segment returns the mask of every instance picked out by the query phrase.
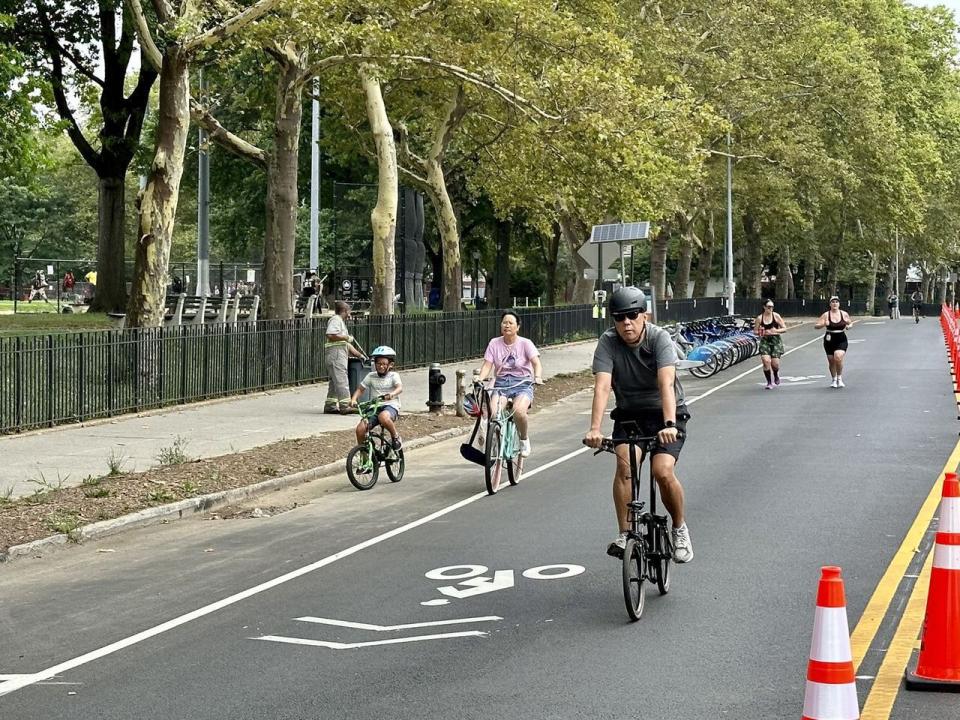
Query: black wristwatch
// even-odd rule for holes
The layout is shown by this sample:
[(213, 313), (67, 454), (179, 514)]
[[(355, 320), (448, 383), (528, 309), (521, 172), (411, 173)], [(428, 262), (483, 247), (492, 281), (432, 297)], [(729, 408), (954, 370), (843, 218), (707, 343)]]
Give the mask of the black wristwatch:
[(664, 424), (665, 428), (672, 428), (676, 427), (676, 423), (675, 422), (671, 420), (667, 420)]

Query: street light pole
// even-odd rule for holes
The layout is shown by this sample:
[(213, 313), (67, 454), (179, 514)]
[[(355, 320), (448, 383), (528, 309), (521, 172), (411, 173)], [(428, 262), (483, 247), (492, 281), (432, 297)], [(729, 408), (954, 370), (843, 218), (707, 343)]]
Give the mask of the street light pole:
[(474, 307), (476, 310), (479, 287), (478, 289), (479, 281), (479, 261), (480, 255), (479, 251), (473, 251), (474, 267), (474, 272), (472, 286), (473, 284), (473, 299)]
[(726, 250), (726, 263), (727, 271), (726, 286), (728, 302), (728, 314), (733, 315), (735, 311), (734, 307), (735, 289), (733, 267), (733, 226), (732, 203), (732, 157), (730, 153), (731, 147), (731, 137), (728, 131), (727, 136), (727, 223)]
[(312, 104), (311, 135), (311, 197), (310, 220), (310, 270), (318, 273), (319, 259), (319, 223), (320, 201), (320, 157), (319, 138), (320, 134), (319, 121), (319, 80), (315, 79), (313, 85), (314, 98)]

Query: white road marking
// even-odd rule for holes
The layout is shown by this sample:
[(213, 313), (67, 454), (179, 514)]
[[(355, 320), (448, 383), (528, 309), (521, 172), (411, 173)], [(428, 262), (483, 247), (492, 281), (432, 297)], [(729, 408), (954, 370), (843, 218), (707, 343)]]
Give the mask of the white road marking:
[(884, 325), (886, 321), (870, 321), (868, 322), (863, 322), (864, 325)]
[(526, 569), (522, 574), (525, 578), (540, 580), (547, 580), (562, 579), (579, 575), (586, 571), (583, 566), (568, 564), (555, 564)]
[(441, 598), (427, 601), (422, 601), (420, 604), (424, 606), (441, 606), (449, 604), (450, 601), (446, 599)]
[(441, 594), (457, 599), (465, 598), (511, 588), (515, 586), (513, 570), (497, 570), (492, 577), (473, 577), (458, 584), (468, 586), (468, 589), (459, 589), (454, 586), (445, 586), (437, 588)]
[(453, 633), (445, 633), (384, 640), (353, 643), (345, 643), (270, 635), (250, 639), (317, 647), (323, 647), (338, 650), (352, 649), (375, 646), (407, 643), (434, 640), (468, 637), (487, 637), (488, 633), (480, 631), (464, 631)]
[(428, 579), (437, 580), (458, 580), (481, 575), (489, 570), (486, 566), (478, 565), (455, 565), (438, 568), (428, 571), (425, 575)]
[(332, 619), (306, 616), (297, 618), (294, 620), (305, 622), (374, 631), (378, 632), (393, 631), (417, 628), (482, 622), (501, 621), (503, 617), (495, 616), (487, 616), (467, 618), (392, 625), (388, 626), (354, 622)]

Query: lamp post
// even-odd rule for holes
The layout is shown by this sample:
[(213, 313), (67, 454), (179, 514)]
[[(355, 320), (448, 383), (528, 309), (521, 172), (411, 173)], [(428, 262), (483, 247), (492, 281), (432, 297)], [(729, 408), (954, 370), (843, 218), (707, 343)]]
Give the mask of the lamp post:
[(480, 252), (476, 250), (473, 251), (474, 267), (473, 280), (472, 284), (473, 288), (473, 302), (475, 309), (477, 305), (477, 299), (479, 294), (479, 290), (478, 286), (479, 282), (479, 264)]
[(728, 302), (727, 312), (731, 315), (735, 314), (734, 305), (735, 289), (733, 267), (733, 227), (732, 204), (732, 157), (730, 153), (731, 147), (731, 137), (728, 131), (727, 136), (727, 217), (726, 250), (725, 248), (727, 274), (726, 281), (726, 287)]

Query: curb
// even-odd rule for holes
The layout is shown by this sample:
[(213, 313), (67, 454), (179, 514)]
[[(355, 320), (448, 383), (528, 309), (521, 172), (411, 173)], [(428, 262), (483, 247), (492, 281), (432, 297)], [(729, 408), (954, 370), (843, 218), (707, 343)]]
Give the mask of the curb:
[[(274, 478), (250, 485), (217, 492), (143, 510), (111, 519), (85, 525), (69, 534), (58, 534), (19, 545), (11, 546), (0, 554), (0, 564), (6, 564), (16, 559), (71, 542), (80, 543), (109, 536), (128, 530), (172, 520), (179, 520), (191, 515), (271, 491), (344, 472), (344, 460), (321, 466), (278, 478)], [(444, 430), (405, 442), (404, 450), (412, 450), (466, 434), (469, 430), (457, 427)]]

